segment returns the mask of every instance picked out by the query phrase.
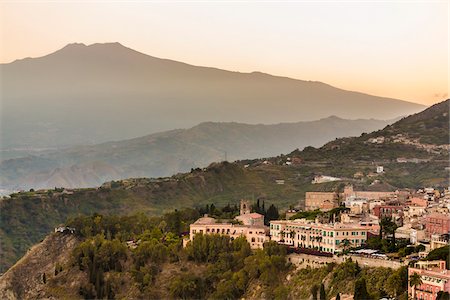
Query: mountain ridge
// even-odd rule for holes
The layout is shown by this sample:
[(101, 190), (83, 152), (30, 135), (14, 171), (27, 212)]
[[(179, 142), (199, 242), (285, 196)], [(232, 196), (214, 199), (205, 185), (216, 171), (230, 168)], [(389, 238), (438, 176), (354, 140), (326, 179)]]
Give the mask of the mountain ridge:
[(333, 114), (346, 119), (357, 117), (365, 119), (389, 119), (416, 112), (425, 106), (396, 99), (368, 95), (336, 88), (325, 83), (276, 76), (260, 72), (246, 73), (223, 70), (217, 68), (196, 66), (177, 61), (150, 56), (119, 44), (95, 44), (91, 46), (76, 45), (64, 48), (46, 56), (22, 60), (0, 65), (2, 77), (2, 148), (10, 148), (28, 146), (39, 148), (46, 147), (65, 147), (87, 144), (96, 144), (112, 140), (121, 140), (176, 128), (190, 127), (207, 120), (217, 122), (261, 123), (266, 124), (316, 120)]
[[(365, 131), (371, 131), (388, 125), (389, 121), (369, 120), (347, 120), (333, 116), (319, 120), (308, 122), (284, 123), (269, 125), (260, 124), (256, 125), (233, 122), (204, 122), (187, 129), (177, 129), (125, 140), (112, 141), (94, 145), (77, 146), (37, 155), (0, 161), (0, 178), (2, 182), (1, 188), (17, 190), (35, 188), (68, 187), (68, 188), (97, 186), (107, 181), (133, 177), (153, 177), (168, 176), (175, 173), (184, 172), (197, 167), (204, 167), (213, 162), (223, 160), (226, 156), (231, 161), (259, 157), (267, 157), (290, 151), (295, 148), (303, 148), (307, 146), (320, 146), (329, 140), (339, 137), (359, 135)], [(102, 164), (102, 167), (95, 169), (96, 164)]]

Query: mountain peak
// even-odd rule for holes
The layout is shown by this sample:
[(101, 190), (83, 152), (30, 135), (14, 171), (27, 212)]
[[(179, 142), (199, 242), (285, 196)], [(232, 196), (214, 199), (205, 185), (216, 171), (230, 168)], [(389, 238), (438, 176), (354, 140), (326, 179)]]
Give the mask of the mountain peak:
[(75, 42), (76, 43), (70, 43), (65, 46), (59, 50), (54, 53), (61, 53), (85, 51), (96, 50), (106, 51), (116, 49), (129, 49), (118, 42), (96, 43), (91, 44), (87, 45), (83, 43), (79, 43)]

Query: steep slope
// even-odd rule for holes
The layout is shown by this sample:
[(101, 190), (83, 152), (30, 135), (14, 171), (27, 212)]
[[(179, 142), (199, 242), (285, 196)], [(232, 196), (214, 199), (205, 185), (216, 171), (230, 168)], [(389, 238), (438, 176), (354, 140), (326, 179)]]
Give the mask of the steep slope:
[(30, 58), (0, 65), (2, 106), (2, 147), (45, 147), (87, 144), (130, 138), (164, 130), (189, 127), (204, 121), (232, 121), (248, 123), (264, 123), (295, 122), (299, 120), (314, 120), (332, 115), (344, 118), (366, 118), (389, 119), (419, 111), (425, 106), (399, 100), (372, 96), (360, 93), (342, 90), (323, 83), (298, 80), (256, 72), (252, 73), (231, 72), (212, 68), (194, 66), (174, 61), (152, 57), (125, 47), (117, 43), (89, 45), (71, 44), (56, 52), (40, 58)]
[(12, 190), (64, 187), (70, 188), (99, 186), (106, 181), (134, 177), (159, 177), (187, 171), (193, 168), (206, 166), (212, 162), (227, 159), (231, 161), (247, 158), (272, 156), (306, 146), (321, 146), (326, 142), (339, 137), (360, 135), (361, 133), (379, 129), (387, 125), (389, 121), (367, 120), (346, 120), (335, 117), (329, 117), (318, 121), (264, 125), (252, 125), (236, 123), (203, 123), (189, 129), (164, 132), (124, 141), (110, 142), (98, 145), (74, 147), (59, 151), (53, 151), (39, 155), (13, 159), (0, 162), (0, 188)]
[[(27, 254), (22, 258), (10, 269), (0, 277), (0, 298), (9, 300), (18, 299), (59, 299), (56, 297), (49, 297), (46, 291), (46, 281), (53, 277), (55, 272), (55, 266), (62, 265), (67, 265), (71, 257), (73, 249), (78, 244), (78, 240), (74, 235), (58, 234), (48, 235), (41, 243), (37, 244), (28, 250)], [(65, 286), (66, 294), (70, 287)], [(78, 280), (78, 278), (72, 278), (72, 282)]]

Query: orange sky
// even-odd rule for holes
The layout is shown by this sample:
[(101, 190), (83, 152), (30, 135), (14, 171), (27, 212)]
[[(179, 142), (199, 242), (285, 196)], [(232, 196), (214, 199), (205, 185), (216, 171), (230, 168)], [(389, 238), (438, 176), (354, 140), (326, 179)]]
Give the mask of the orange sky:
[(177, 1), (173, 2), (147, 1), (66, 1), (62, 2), (46, 1), (0, 2), (0, 62), (5, 63), (21, 58), (42, 56), (73, 42), (92, 43), (117, 41), (129, 47), (154, 56), (173, 59), (197, 65), (212, 66), (229, 70), (247, 72), (258, 71), (301, 79), (321, 81), (344, 89), (407, 100), (428, 105), (438, 102), (448, 97), (449, 77), (449, 1), (373, 2), (268, 2), (242, 1), (227, 2), (219, 1)]

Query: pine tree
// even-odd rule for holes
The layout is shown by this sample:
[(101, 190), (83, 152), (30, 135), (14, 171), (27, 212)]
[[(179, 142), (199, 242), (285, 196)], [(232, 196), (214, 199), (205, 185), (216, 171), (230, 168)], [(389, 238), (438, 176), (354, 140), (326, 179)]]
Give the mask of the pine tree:
[(335, 300), (340, 300), (340, 293), (337, 293)]
[(312, 300), (317, 300), (317, 294), (319, 287), (317, 285), (313, 285), (311, 288)]
[(42, 279), (44, 284), (46, 284), (46, 273), (43, 273)]
[(320, 298), (318, 299), (322, 300), (326, 300), (326, 296), (324, 284), (322, 283), (320, 286), (319, 296)]
[(355, 300), (371, 300), (371, 298), (367, 290), (366, 282), (364, 278), (360, 278), (355, 282), (354, 299)]

